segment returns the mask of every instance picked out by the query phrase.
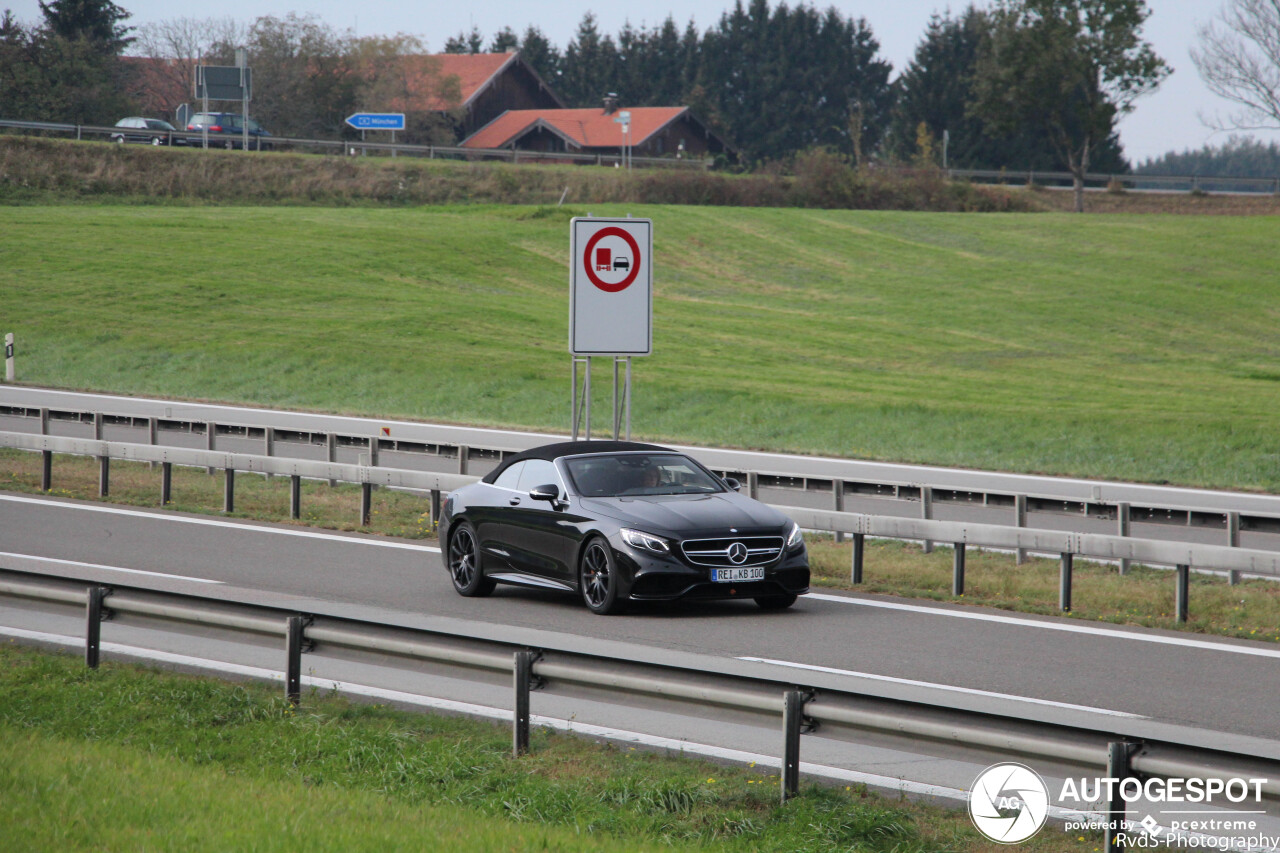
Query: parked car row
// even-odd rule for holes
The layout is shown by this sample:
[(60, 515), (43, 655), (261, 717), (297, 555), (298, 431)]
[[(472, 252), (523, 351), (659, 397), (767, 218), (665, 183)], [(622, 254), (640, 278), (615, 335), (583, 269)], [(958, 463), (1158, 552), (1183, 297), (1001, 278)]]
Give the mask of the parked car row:
[[(157, 146), (194, 146), (202, 144), (202, 140), (179, 135), (180, 131), (167, 121), (159, 119), (134, 116), (122, 119), (114, 125), (122, 132), (110, 134), (110, 139), (117, 143), (139, 143)], [(203, 134), (207, 131), (211, 144), (231, 149), (244, 147), (246, 124), (243, 115), (231, 113), (196, 113), (186, 127), (186, 132)], [(271, 150), (272, 146), (268, 140), (272, 135), (250, 118), (247, 123), (248, 147), (253, 150)]]

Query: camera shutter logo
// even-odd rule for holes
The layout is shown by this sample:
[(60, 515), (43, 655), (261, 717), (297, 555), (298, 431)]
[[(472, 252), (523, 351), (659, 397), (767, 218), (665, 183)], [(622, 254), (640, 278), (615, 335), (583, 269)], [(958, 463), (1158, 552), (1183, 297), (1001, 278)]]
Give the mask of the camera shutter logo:
[(1035, 835), (1044, 824), (1048, 813), (1049, 800), (1047, 787), (1039, 774), (1024, 765), (1013, 763), (1002, 763), (991, 766), (978, 775), (971, 788), (968, 801), (970, 816), (976, 828), (989, 839), (998, 843), (1011, 844), (1023, 841)]

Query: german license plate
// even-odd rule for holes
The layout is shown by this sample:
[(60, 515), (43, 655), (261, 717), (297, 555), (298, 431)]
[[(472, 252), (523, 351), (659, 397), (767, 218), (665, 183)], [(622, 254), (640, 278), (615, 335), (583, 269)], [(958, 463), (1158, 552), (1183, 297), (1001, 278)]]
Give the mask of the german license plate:
[(712, 578), (713, 582), (738, 582), (764, 579), (765, 574), (764, 567), (727, 568), (712, 569)]

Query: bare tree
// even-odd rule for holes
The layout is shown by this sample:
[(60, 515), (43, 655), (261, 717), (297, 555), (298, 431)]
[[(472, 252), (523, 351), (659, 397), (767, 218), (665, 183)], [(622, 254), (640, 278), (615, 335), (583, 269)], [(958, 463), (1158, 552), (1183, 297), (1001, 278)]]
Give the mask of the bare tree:
[(137, 30), (136, 39), (129, 48), (129, 55), (137, 72), (135, 78), (138, 89), (136, 94), (149, 114), (166, 113), (192, 98), (194, 68), (201, 60), (207, 64), (231, 64), (234, 60), (234, 48), (245, 43), (248, 29), (228, 16), (227, 18), (179, 18), (141, 25)]
[(1229, 117), (1225, 123), (1216, 119), (1205, 123), (1220, 129), (1250, 129), (1280, 128), (1280, 0), (1228, 0), (1215, 20), (1199, 28), (1200, 47), (1191, 49), (1192, 59), (1209, 89), (1216, 94), (1242, 106), (1244, 110)]

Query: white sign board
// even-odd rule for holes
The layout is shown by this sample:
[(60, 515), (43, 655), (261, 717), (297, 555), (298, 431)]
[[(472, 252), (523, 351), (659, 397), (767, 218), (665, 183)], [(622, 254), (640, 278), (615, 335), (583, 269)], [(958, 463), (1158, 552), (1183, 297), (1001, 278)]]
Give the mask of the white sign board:
[(652, 221), (647, 219), (573, 218), (571, 222), (570, 305), (570, 352), (575, 355), (600, 356), (627, 356), (650, 355), (652, 348)]

